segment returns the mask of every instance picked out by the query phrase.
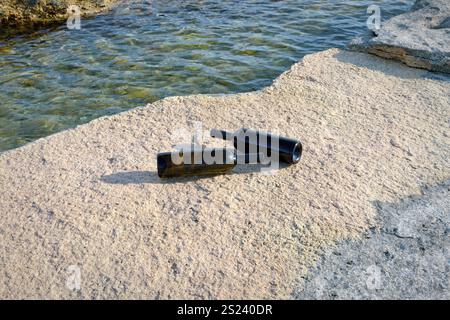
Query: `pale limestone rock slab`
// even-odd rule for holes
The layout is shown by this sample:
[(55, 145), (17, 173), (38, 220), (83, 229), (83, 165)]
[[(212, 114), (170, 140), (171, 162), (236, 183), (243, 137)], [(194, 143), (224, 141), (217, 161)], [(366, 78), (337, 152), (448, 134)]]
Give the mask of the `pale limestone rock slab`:
[[(428, 72), (366, 54), (333, 49), (307, 56), (278, 78), (271, 87), (256, 92), (219, 96), (200, 95), (168, 98), (142, 108), (95, 120), (85, 125), (38, 140), (23, 147), (0, 154), (0, 298), (7, 298), (273, 298), (289, 298), (329, 245), (348, 239), (357, 239), (377, 223), (379, 214), (374, 203), (394, 203), (410, 195), (420, 194), (422, 185), (433, 185), (449, 179), (450, 173), (449, 103), (450, 81), (446, 77), (436, 78)], [(200, 179), (159, 180), (156, 173), (156, 152), (171, 150), (179, 129), (192, 130), (200, 121), (205, 129), (251, 127), (273, 131), (302, 140), (305, 152), (300, 163), (266, 175), (253, 169), (237, 168), (233, 174)], [(80, 290), (72, 291), (77, 269), (81, 272)], [(208, 139), (206, 145), (220, 145), (218, 141)]]

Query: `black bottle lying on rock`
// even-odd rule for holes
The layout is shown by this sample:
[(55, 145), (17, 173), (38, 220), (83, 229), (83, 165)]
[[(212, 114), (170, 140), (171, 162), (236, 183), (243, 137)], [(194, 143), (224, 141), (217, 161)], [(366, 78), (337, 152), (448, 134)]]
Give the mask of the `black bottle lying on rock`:
[(270, 133), (244, 128), (242, 128), (233, 133), (222, 130), (212, 129), (210, 133), (212, 137), (220, 138), (226, 140), (233, 141), (234, 146), (238, 154), (247, 154), (251, 153), (255, 154), (262, 155), (262, 158), (272, 158), (277, 157), (280, 162), (291, 164), (295, 164), (299, 162), (302, 154), (302, 145), (300, 141), (293, 139), (276, 135)]
[(233, 169), (237, 163), (237, 157), (236, 150), (229, 148), (202, 148), (204, 147), (172, 152), (159, 153), (157, 156), (157, 164), (158, 176), (161, 178), (167, 178), (187, 176), (212, 175), (223, 174)]
[(229, 172), (238, 164), (264, 164), (283, 162), (290, 164), (294, 164), (300, 161), (302, 150), (302, 146), (300, 141), (263, 132), (244, 128), (232, 133), (215, 129), (211, 130), (211, 136), (233, 141), (234, 145), (234, 149), (228, 148), (209, 148), (192, 146), (179, 151), (159, 153), (157, 156), (157, 162), (158, 176), (161, 178), (169, 178), (187, 176), (212, 175), (223, 174)]

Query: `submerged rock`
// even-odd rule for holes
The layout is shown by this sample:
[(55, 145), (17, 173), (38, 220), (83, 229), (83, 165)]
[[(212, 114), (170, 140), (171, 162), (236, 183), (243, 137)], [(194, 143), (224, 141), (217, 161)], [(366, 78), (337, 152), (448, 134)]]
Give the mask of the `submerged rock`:
[(66, 20), (69, 16), (68, 10), (71, 5), (75, 5), (79, 7), (81, 16), (85, 16), (95, 14), (109, 9), (115, 3), (119, 0), (2, 0), (0, 3), (0, 26), (5, 27), (19, 27), (42, 26)]
[(387, 21), (375, 35), (367, 35), (356, 39), (351, 42), (349, 46), (351, 49), (370, 53), (383, 57), (401, 61), (409, 66), (440, 72), (450, 73), (450, 2), (447, 0), (417, 0), (409, 12), (397, 16)]

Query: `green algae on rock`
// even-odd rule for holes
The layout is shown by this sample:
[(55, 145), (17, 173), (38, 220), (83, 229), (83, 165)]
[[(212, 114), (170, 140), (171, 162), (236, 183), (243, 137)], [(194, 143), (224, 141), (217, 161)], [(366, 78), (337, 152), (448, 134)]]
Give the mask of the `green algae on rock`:
[(108, 10), (115, 3), (119, 0), (0, 0), (0, 26), (7, 27), (24, 29), (31, 27), (36, 27), (49, 25), (66, 20), (69, 16), (68, 9), (71, 5), (77, 5), (80, 9), (80, 15), (85, 16), (91, 15)]

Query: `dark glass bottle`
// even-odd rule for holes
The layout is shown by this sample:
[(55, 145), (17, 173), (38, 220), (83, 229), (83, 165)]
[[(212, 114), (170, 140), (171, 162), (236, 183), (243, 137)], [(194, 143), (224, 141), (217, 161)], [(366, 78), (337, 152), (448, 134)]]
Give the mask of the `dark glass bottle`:
[(196, 149), (184, 150), (173, 152), (169, 152), (159, 153), (157, 156), (157, 164), (158, 176), (161, 178), (169, 178), (187, 176), (212, 175), (223, 174), (233, 169), (237, 163), (237, 159), (236, 150), (228, 148), (198, 148)]
[(290, 164), (294, 164), (300, 161), (302, 153), (302, 145), (300, 141), (293, 139), (276, 135), (261, 131), (257, 131), (252, 129), (242, 128), (233, 133), (222, 130), (212, 129), (210, 133), (212, 137), (220, 138), (226, 140), (233, 141), (234, 146), (238, 154), (244, 154), (255, 153), (261, 156), (262, 158), (278, 156), (279, 161)]

